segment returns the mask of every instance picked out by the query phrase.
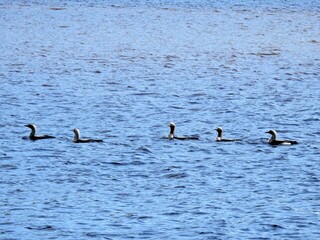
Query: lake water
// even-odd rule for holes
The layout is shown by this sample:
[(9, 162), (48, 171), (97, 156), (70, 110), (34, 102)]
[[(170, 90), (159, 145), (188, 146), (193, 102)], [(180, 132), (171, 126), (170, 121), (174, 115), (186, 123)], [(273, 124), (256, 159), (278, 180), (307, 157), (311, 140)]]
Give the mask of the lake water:
[[(212, 3), (208, 1), (88, 1), (0, 1), (0, 84), (0, 148), (0, 239), (317, 239), (320, 235), (320, 78), (320, 4), (315, 1), (240, 1)], [(267, 143), (269, 129), (277, 129), (279, 137), (297, 140), (300, 144), (292, 146), (271, 147)], [(168, 123), (174, 121), (177, 126), (177, 135), (200, 135), (200, 141), (170, 141), (163, 138), (169, 131)], [(51, 134), (58, 138), (33, 142), (21, 138), (29, 135), (28, 123), (37, 124), (39, 134)], [(76, 144), (72, 142), (74, 127), (79, 128), (83, 136), (103, 139), (104, 143)], [(226, 137), (242, 138), (241, 142), (215, 143), (216, 127), (223, 127)]]

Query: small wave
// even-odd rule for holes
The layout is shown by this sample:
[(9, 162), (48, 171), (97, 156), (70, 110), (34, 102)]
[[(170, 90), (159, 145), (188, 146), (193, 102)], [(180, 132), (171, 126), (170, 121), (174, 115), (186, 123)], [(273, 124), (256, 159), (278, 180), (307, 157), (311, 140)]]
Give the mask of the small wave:
[(192, 214), (197, 215), (206, 215), (210, 213), (207, 212), (199, 211), (196, 211), (192, 212)]
[(141, 161), (136, 161), (138, 160), (134, 161), (133, 161), (128, 164), (130, 165), (134, 165), (139, 166), (140, 165), (144, 165), (145, 163)]
[(53, 85), (46, 83), (45, 83), (40, 86), (44, 87), (55, 87)]
[(274, 230), (279, 229), (283, 229), (285, 228), (277, 224), (262, 224), (265, 226)]
[(147, 153), (151, 153), (152, 152), (149, 148), (142, 146), (140, 147), (136, 150)]
[(177, 178), (175, 179), (185, 178), (189, 175), (185, 173), (169, 173), (171, 174), (167, 174), (166, 173), (165, 178)]
[(54, 226), (48, 225), (42, 225), (44, 226), (26, 227), (26, 228), (30, 230), (51, 230), (49, 231), (53, 230), (57, 230), (56, 229)]
[(207, 94), (205, 93), (197, 93), (189, 95), (189, 97), (200, 97), (207, 96)]
[(91, 232), (83, 234), (87, 237), (88, 237), (96, 239), (105, 239), (109, 240), (110, 238), (110, 240), (114, 238), (115, 237), (119, 237), (119, 235), (115, 234), (103, 234), (94, 232)]
[(128, 176), (131, 178), (149, 178), (149, 176), (144, 174), (132, 174)]
[(320, 119), (320, 118), (316, 117), (313, 117), (305, 119), (302, 121), (309, 122), (318, 122)]
[(143, 92), (139, 93), (134, 93), (131, 95), (140, 96), (159, 96), (159, 94), (158, 93), (148, 92)]
[(163, 213), (164, 216), (175, 216), (183, 214), (180, 212), (166, 212), (168, 213)]
[(262, 52), (254, 53), (250, 53), (250, 55), (261, 56), (259, 57), (270, 56), (276, 56), (280, 55), (280, 53), (276, 51), (272, 51), (268, 52)]
[(180, 110), (183, 109), (184, 109), (184, 107), (176, 106), (170, 106), (171, 108)]
[(10, 164), (2, 164), (4, 165), (0, 165), (0, 169), (13, 170), (17, 169), (18, 167), (14, 165)]
[(114, 162), (107, 162), (106, 164), (117, 166), (123, 166), (127, 165), (127, 163), (123, 163), (112, 161)]
[(67, 8), (56, 7), (53, 7), (49, 8), (49, 10), (56, 11), (66, 10), (65, 9)]

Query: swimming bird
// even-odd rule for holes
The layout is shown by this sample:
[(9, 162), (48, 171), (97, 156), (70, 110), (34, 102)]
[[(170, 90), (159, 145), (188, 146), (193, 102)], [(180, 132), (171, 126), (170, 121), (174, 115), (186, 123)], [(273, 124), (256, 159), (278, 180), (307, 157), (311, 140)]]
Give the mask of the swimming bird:
[(36, 133), (36, 126), (33, 124), (28, 124), (24, 126), (27, 127), (31, 129), (31, 132), (29, 136), (29, 139), (34, 141), (35, 140), (47, 139), (51, 138), (55, 138), (54, 136), (46, 135), (41, 135), (37, 136), (35, 135)]
[(199, 137), (195, 136), (176, 136), (175, 133), (175, 127), (176, 127), (175, 123), (171, 122), (169, 125), (170, 129), (170, 131), (168, 135), (168, 139), (171, 140), (175, 139), (180, 140), (199, 140)]
[(80, 136), (80, 130), (76, 128), (73, 130), (75, 135), (74, 138), (73, 142), (78, 143), (82, 143), (97, 142), (103, 142), (103, 140), (97, 139), (81, 139)]
[(218, 135), (216, 139), (216, 141), (221, 142), (227, 142), (240, 141), (240, 139), (229, 139), (223, 138), (223, 129), (221, 127), (217, 127), (219, 128), (215, 129), (218, 133)]
[(268, 141), (269, 144), (274, 145), (287, 145), (298, 144), (298, 142), (294, 140), (279, 140), (275, 139), (277, 138), (277, 132), (274, 130), (270, 130), (267, 132), (265, 132), (271, 134), (271, 136), (269, 140)]

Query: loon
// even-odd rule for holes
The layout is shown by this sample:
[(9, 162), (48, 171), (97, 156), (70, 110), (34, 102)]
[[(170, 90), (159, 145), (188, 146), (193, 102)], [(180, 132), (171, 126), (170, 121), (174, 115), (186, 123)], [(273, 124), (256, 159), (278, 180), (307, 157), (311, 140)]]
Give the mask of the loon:
[(29, 139), (34, 141), (36, 140), (47, 139), (51, 138), (55, 138), (54, 136), (46, 135), (41, 135), (37, 136), (35, 135), (36, 131), (36, 126), (33, 124), (28, 124), (24, 126), (27, 127), (31, 129), (31, 132), (29, 136)]
[(223, 129), (221, 127), (217, 127), (219, 128), (215, 129), (218, 133), (218, 135), (216, 139), (216, 141), (221, 142), (229, 142), (238, 141), (242, 141), (239, 139), (229, 139), (223, 138)]
[(168, 135), (168, 139), (171, 140), (175, 139), (180, 140), (199, 140), (199, 137), (195, 136), (176, 136), (175, 133), (175, 127), (176, 127), (175, 123), (171, 122), (169, 125), (170, 129), (170, 131)]
[(78, 143), (82, 143), (97, 142), (103, 142), (103, 140), (95, 139), (81, 139), (80, 136), (80, 130), (76, 128), (73, 130), (75, 135), (74, 138), (73, 142)]
[(277, 135), (277, 132), (274, 130), (270, 130), (267, 132), (265, 132), (270, 134), (272, 135), (270, 139), (268, 141), (269, 144), (274, 145), (287, 145), (298, 144), (298, 142), (294, 140), (278, 140), (276, 139)]

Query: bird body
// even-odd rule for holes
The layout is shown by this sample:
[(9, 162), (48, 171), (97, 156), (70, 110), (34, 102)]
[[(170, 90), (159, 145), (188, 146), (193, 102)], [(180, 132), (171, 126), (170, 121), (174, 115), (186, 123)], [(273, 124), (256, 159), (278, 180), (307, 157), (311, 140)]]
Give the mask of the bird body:
[(269, 144), (272, 145), (289, 145), (298, 144), (298, 142), (294, 140), (278, 140), (277, 137), (277, 132), (274, 130), (270, 130), (267, 132), (265, 132), (271, 134), (271, 136), (269, 140), (268, 141)]
[(218, 137), (217, 135), (216, 141), (221, 142), (229, 142), (240, 141), (240, 139), (231, 139), (223, 138), (223, 129), (220, 127), (219, 126), (216, 130), (218, 133)]
[(35, 135), (36, 133), (36, 125), (32, 124), (28, 124), (24, 126), (27, 127), (31, 129), (31, 132), (29, 136), (29, 139), (34, 141), (36, 140), (47, 139), (51, 138), (55, 138), (54, 136), (46, 135)]
[(171, 140), (175, 139), (180, 140), (199, 140), (199, 137), (197, 136), (176, 136), (175, 133), (175, 127), (176, 127), (175, 123), (171, 122), (169, 125), (170, 129), (170, 131), (168, 135), (168, 139)]
[(74, 134), (74, 138), (73, 142), (78, 143), (83, 143), (98, 142), (103, 142), (103, 140), (97, 139), (81, 139), (80, 136), (80, 130), (76, 128), (73, 130), (75, 135)]

